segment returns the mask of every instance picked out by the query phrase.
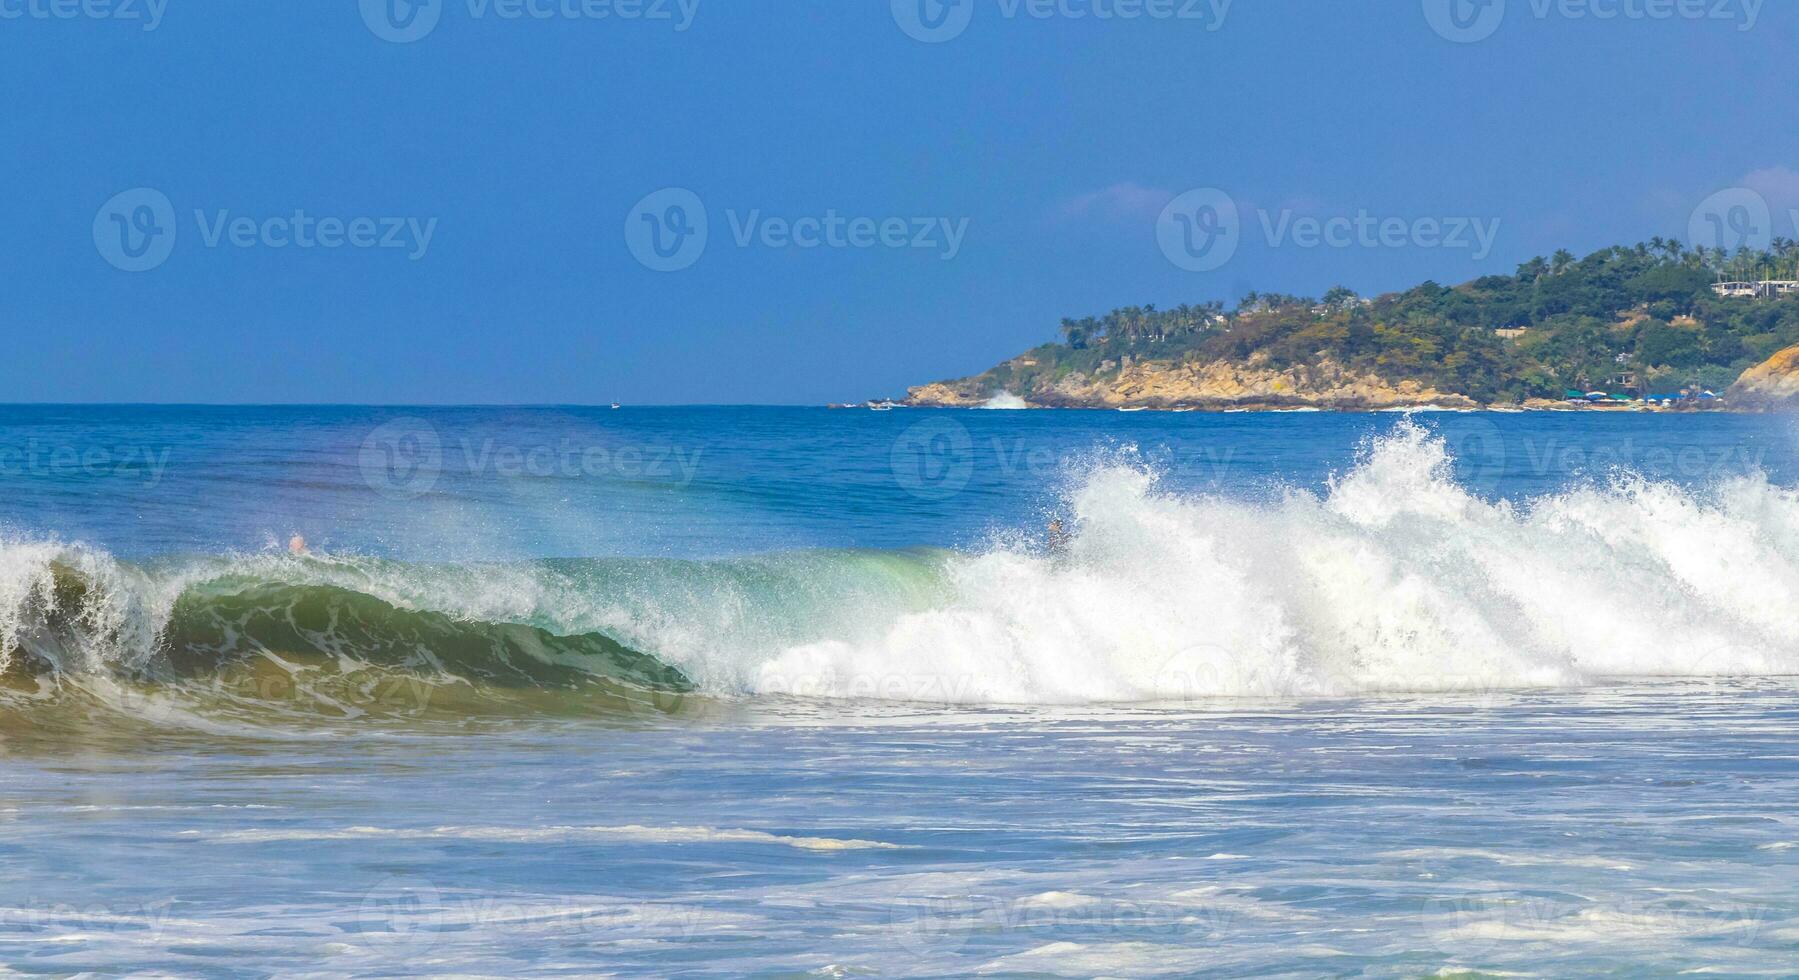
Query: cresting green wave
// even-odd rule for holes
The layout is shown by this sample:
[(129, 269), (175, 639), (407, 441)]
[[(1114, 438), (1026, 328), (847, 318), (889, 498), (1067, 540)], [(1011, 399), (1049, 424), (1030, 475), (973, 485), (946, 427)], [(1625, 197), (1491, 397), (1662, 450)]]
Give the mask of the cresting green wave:
[(116, 610), (117, 594), (82, 570), (59, 560), (49, 564), (48, 586), (27, 597), (5, 639), (6, 678), (15, 687), (43, 678), (73, 679), (102, 672), (137, 684), (194, 685), (230, 678), (238, 695), (284, 686), (266, 677), (271, 671), (288, 676), (409, 675), (428, 683), (492, 690), (577, 690), (591, 686), (682, 692), (693, 688), (682, 672), (598, 632), (563, 635), (531, 625), (462, 619), (434, 611), (401, 608), (383, 599), (337, 585), (295, 584), (236, 575), (181, 587), (148, 649), (132, 650), (131, 623)]
[[(206, 703), (399, 711), (368, 684), (424, 685), (430, 711), (605, 713), (608, 697), (705, 692), (709, 704), (764, 698), (963, 704), (1144, 703), (1226, 697), (1315, 697), (1570, 688), (1635, 677), (1799, 676), (1799, 493), (1753, 473), (1694, 489), (1623, 474), (1522, 501), (1491, 501), (1456, 483), (1445, 441), (1410, 423), (1367, 445), (1359, 461), (1320, 492), (1289, 490), (1269, 500), (1165, 491), (1151, 470), (1108, 464), (1092, 470), (1064, 499), (1072, 535), (1054, 555), (1024, 531), (966, 551), (802, 551), (703, 561), (643, 558), (546, 559), (484, 564), (417, 564), (363, 556), (259, 554), (170, 559), (141, 567), (81, 545), (0, 540), (0, 650), (11, 650), (11, 677), (28, 682), (208, 685)], [(325, 695), (288, 696), (302, 680)]]
[(0, 736), (102, 715), (136, 729), (201, 728), (223, 717), (261, 730), (268, 722), (349, 719), (436, 719), (454, 725), (474, 719), (592, 716), (660, 719), (723, 709), (721, 700), (753, 692), (760, 664), (826, 630), (876, 631), (899, 616), (943, 605), (945, 553), (817, 551), (705, 561), (635, 558), (556, 559), (466, 564), (420, 564), (357, 555), (260, 553), (170, 557), (139, 564), (78, 543), (0, 536)]
[(170, 668), (182, 676), (202, 675), (226, 662), (265, 650), (305, 658), (328, 657), (505, 687), (575, 687), (595, 677), (653, 688), (682, 688), (690, 685), (680, 672), (597, 632), (566, 636), (528, 625), (459, 620), (437, 612), (401, 609), (375, 597), (337, 587), (257, 583), (225, 594), (191, 590), (178, 599), (164, 640)]

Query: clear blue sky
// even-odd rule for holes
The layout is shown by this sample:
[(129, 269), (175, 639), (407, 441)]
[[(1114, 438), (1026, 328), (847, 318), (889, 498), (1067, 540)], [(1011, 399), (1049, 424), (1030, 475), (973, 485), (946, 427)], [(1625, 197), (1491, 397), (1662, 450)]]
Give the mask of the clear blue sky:
[[(1782, 216), (1799, 198), (1799, 133), (1790, 124), (1799, 8), (1754, 0), (1722, 0), (1728, 20), (1606, 18), (1513, 0), (1489, 38), (1463, 45), (1439, 37), (1419, 1), (1238, 0), (1216, 19), (1007, 17), (1009, 0), (973, 0), (965, 31), (939, 44), (910, 38), (886, 0), (701, 0), (684, 32), (674, 22), (564, 16), (582, 0), (539, 0), (550, 19), (501, 17), (506, 0), (444, 0), (431, 33), (407, 44), (377, 37), (356, 1), (130, 0), (136, 19), (55, 16), (61, 0), (0, 0), (0, 57), (6, 100), (0, 401), (812, 403), (901, 392), (906, 385), (972, 372), (1053, 336), (1059, 319), (1128, 304), (1233, 299), (1249, 289), (1316, 294), (1339, 282), (1368, 293), (1509, 270), (1532, 255), (1686, 233), (1694, 206), (1722, 187), (1758, 186)], [(1255, 214), (1469, 218), (1501, 222), (1491, 255), (1446, 248), (1270, 246)], [(823, 217), (967, 219), (959, 250), (737, 246), (732, 216)], [(299, 209), (313, 217), (408, 217), (433, 226), (428, 248), (274, 248), (256, 232), (247, 247), (205, 241), (218, 217), (286, 218)], [(1244, 207), (1244, 246), (1221, 270), (1186, 272), (1158, 250), (1156, 216), (1170, 197), (1200, 186), (1223, 188)], [(681, 272), (650, 271), (627, 248), (627, 217), (644, 196), (667, 186), (694, 191), (711, 224), (706, 252)], [(164, 193), (176, 216), (172, 252), (147, 272), (120, 272), (96, 246), (109, 198), (139, 186)], [(1673, 0), (1598, 0), (1608, 10)]]

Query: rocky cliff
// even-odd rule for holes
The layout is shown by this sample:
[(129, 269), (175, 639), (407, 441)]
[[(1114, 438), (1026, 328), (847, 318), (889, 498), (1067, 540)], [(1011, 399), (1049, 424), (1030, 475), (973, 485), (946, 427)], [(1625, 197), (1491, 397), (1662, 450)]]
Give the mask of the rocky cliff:
[(1764, 363), (1745, 372), (1727, 396), (1731, 404), (1738, 407), (1768, 409), (1799, 408), (1799, 345), (1781, 351)]
[[(1373, 375), (1349, 370), (1329, 360), (1277, 370), (1262, 356), (1244, 361), (1148, 361), (1124, 364), (1092, 375), (1073, 371), (1054, 379), (1047, 375), (1033, 376), (1023, 390), (1011, 391), (1034, 407), (1249, 409), (1313, 408), (1348, 410), (1374, 410), (1393, 407), (1434, 406), (1462, 408), (1479, 407), (1464, 395), (1442, 392), (1411, 381), (1392, 383)], [(905, 403), (919, 407), (969, 407), (982, 405), (1003, 391), (1004, 373), (992, 373), (912, 388)]]

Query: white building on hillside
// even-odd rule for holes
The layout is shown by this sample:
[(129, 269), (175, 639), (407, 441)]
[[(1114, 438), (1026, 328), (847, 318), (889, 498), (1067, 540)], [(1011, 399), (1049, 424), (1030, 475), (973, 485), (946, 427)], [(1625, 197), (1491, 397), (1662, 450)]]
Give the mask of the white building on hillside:
[(1728, 298), (1745, 298), (1764, 299), (1777, 298), (1799, 293), (1799, 281), (1789, 280), (1764, 280), (1762, 281), (1743, 281), (1721, 282), (1714, 284), (1712, 288), (1718, 296)]

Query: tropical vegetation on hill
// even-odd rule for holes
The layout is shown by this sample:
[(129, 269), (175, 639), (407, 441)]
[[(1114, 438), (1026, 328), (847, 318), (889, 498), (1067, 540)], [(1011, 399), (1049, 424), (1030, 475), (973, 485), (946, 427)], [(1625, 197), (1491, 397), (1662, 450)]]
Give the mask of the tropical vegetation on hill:
[(1746, 369), (1799, 342), (1799, 296), (1765, 299), (1720, 297), (1711, 286), (1722, 279), (1793, 279), (1799, 262), (1799, 243), (1778, 239), (1768, 251), (1721, 252), (1658, 238), (1642, 245), (1609, 247), (1579, 260), (1567, 251), (1523, 263), (1513, 275), (1489, 276), (1449, 288), (1430, 281), (1405, 291), (1367, 300), (1340, 286), (1319, 298), (1251, 293), (1232, 311), (1216, 303), (1165, 309), (1144, 305), (1062, 323), (1063, 344), (1049, 344), (980, 377), (991, 390), (1029, 391), (1073, 372), (1102, 376), (1134, 361), (1252, 361), (1278, 368), (1325, 359), (1396, 382), (1408, 379), (1484, 402), (1520, 402), (1529, 398), (1562, 398), (1570, 390), (1665, 394), (1693, 385), (1723, 391)]

